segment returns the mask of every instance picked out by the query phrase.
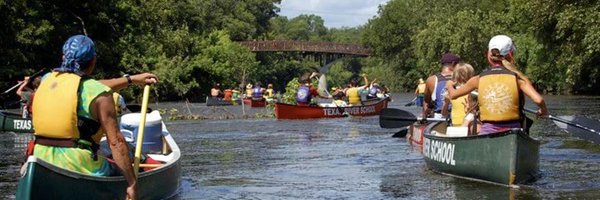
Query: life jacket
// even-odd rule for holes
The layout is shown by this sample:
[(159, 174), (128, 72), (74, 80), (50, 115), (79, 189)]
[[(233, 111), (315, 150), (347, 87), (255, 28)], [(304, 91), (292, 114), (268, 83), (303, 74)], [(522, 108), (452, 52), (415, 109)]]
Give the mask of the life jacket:
[(369, 91), (368, 96), (371, 97), (377, 97), (377, 93), (379, 93), (379, 88), (376, 86), (371, 86), (369, 89)]
[(97, 143), (102, 135), (100, 125), (97, 121), (78, 115), (78, 110), (79, 86), (82, 78), (78, 75), (70, 73), (51, 72), (41, 83), (36, 92), (37, 101), (33, 102), (33, 109), (34, 111), (32, 119), (35, 130), (34, 136), (55, 139), (72, 139), (74, 140), (83, 139), (87, 141)]
[(253, 90), (251, 88), (247, 88), (249, 89), (246, 89), (246, 97), (248, 98), (252, 97)]
[(230, 97), (234, 100), (240, 99), (239, 98), (239, 91), (235, 90), (237, 91), (232, 91), (232, 97)]
[(272, 98), (273, 96), (273, 89), (271, 88), (267, 88), (269, 89), (266, 89), (265, 95), (266, 93), (265, 97), (268, 98)]
[(420, 95), (425, 93), (426, 84), (424, 83), (420, 84), (419, 84), (417, 88), (418, 94), (420, 94)]
[(465, 106), (462, 104), (466, 104), (466, 100), (469, 94), (458, 97), (458, 98), (451, 100), (452, 110), (451, 115), (451, 119), (453, 126), (460, 126), (463, 124), (466, 113)]
[(227, 89), (225, 90), (224, 91), (224, 95), (223, 100), (228, 101), (230, 101), (232, 97), (233, 93), (231, 89)]
[[(451, 79), (452, 76), (450, 75), (445, 76), (440, 73), (439, 73), (435, 75), (437, 80), (435, 83), (434, 90), (431, 97), (432, 101), (434, 101), (434, 112), (439, 113), (440, 113), (444, 103), (444, 98), (442, 94), (447, 93), (446, 88), (446, 82)], [(451, 107), (448, 108), (451, 109)]]
[(297, 95), (296, 99), (297, 103), (303, 103), (307, 104), (310, 103), (311, 99), (310, 89), (309, 87), (305, 85), (302, 85), (298, 88)]
[(257, 98), (258, 98), (262, 97), (261, 87), (254, 87), (252, 90), (252, 97)]
[(125, 105), (121, 105), (125, 103), (123, 99), (122, 101), (122, 96), (116, 92), (112, 92), (114, 93), (112, 94), (115, 107), (115, 112), (116, 110), (117, 115), (119, 115), (123, 112)]
[(482, 122), (503, 122), (520, 120), (521, 114), (521, 108), (523, 104), (523, 95), (519, 89), (517, 81), (517, 74), (502, 67), (496, 67), (483, 71), (480, 75), (478, 89), (479, 93), (478, 97), (480, 113), (480, 118)]
[(353, 87), (348, 89), (347, 89), (346, 93), (348, 97), (349, 104), (359, 104), (361, 103), (361, 99), (359, 93), (359, 88), (357, 87)]

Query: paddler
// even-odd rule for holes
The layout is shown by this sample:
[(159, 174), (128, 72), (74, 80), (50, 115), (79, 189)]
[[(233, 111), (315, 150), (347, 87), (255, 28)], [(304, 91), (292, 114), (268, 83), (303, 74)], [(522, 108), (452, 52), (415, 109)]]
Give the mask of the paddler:
[(522, 111), (524, 104), (523, 94), (527, 95), (539, 108), (536, 114), (541, 117), (548, 116), (548, 111), (544, 99), (534, 88), (529, 80), (515, 68), (513, 55), (514, 51), (514, 46), (511, 38), (505, 35), (496, 35), (489, 41), (487, 57), (490, 65), (490, 68), (471, 78), (460, 88), (454, 89), (454, 81), (450, 80), (447, 84), (448, 93), (450, 98), (454, 99), (467, 94), (478, 88), (478, 98), (480, 118), (482, 123), (479, 134), (486, 134), (497, 133), (509, 130), (513, 128), (526, 128), (526, 124), (523, 124), (524, 118)]
[(444, 96), (446, 92), (445, 88), (446, 82), (452, 78), (453, 71), (455, 67), (460, 61), (460, 57), (451, 53), (447, 53), (442, 56), (440, 61), (442, 68), (441, 72), (437, 74), (431, 76), (426, 80), (426, 84), (423, 107), (423, 118), (431, 117), (438, 118), (443, 118), (442, 112), (445, 111), (452, 109), (448, 107), (443, 105), (449, 105), (448, 98), (447, 100)]
[(415, 95), (417, 95), (416, 99), (414, 100), (417, 102), (415, 102), (418, 107), (422, 107), (423, 106), (423, 102), (425, 94), (425, 90), (426, 86), (425, 81), (421, 78), (419, 78), (417, 87), (415, 90)]
[(359, 90), (366, 88), (369, 84), (366, 74), (362, 74), (363, 79), (365, 83), (365, 85), (361, 86), (356, 86), (358, 85), (357, 81), (353, 80), (350, 82), (349, 87), (343, 92), (345, 93), (347, 98), (348, 98), (348, 103), (350, 106), (355, 105), (360, 105), (361, 103), (361, 98), (359, 92)]
[(318, 75), (318, 73), (314, 73), (310, 74), (306, 73), (299, 79), (300, 85), (298, 89), (297, 94), (296, 101), (298, 105), (302, 105), (306, 106), (310, 104), (313, 97), (318, 97), (327, 99), (331, 99), (333, 97), (329, 96), (326, 96), (320, 95), (316, 88), (311, 84), (311, 79), (316, 76)]
[(117, 90), (123, 88), (132, 83), (143, 84), (152, 84), (157, 82), (157, 76), (147, 73), (132, 76), (126, 75), (122, 78), (98, 81), (91, 78), (97, 60), (94, 42), (85, 35), (77, 35), (69, 38), (63, 46), (63, 57), (61, 66), (44, 76), (36, 93), (35, 101), (33, 103), (33, 123), (35, 127), (35, 144), (33, 148), (33, 154), (38, 158), (58, 167), (83, 174), (98, 176), (108, 176), (114, 173), (113, 165), (109, 164), (105, 158), (96, 154), (98, 149), (98, 144), (102, 136), (106, 135), (116, 166), (127, 182), (125, 190), (128, 198), (137, 199), (135, 178), (127, 144), (118, 126), (112, 89)]
[(267, 88), (264, 93), (263, 97), (265, 98), (267, 102), (273, 102), (274, 96), (275, 93), (273, 88), (273, 84), (269, 83), (267, 86)]

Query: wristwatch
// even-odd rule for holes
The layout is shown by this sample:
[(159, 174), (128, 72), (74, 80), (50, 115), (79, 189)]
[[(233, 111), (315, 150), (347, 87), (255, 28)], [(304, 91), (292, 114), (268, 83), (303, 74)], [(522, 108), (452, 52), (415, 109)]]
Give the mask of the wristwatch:
[(128, 84), (131, 84), (132, 82), (132, 80), (129, 74), (126, 74), (122, 76), (125, 77), (127, 80)]

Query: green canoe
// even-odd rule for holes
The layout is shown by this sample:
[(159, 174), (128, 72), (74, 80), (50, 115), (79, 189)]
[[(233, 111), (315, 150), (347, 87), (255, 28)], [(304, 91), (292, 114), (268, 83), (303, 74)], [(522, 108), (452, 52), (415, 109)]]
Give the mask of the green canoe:
[[(127, 182), (123, 176), (102, 177), (86, 175), (56, 167), (31, 155), (21, 169), (21, 177), (19, 181), (16, 195), (16, 199), (83, 199), (87, 200), (96, 199), (124, 199)], [(138, 182), (138, 199), (164, 199), (172, 196), (176, 194), (180, 185), (180, 176), (181, 172), (180, 159), (181, 154), (179, 148), (163, 124), (163, 153), (153, 154), (148, 154), (148, 156), (161, 162), (160, 166), (151, 170), (139, 173)]]
[(446, 128), (446, 122), (437, 122), (436, 125), (430, 126), (425, 130), (423, 146), (423, 153), (426, 163), (430, 169), (436, 172), (462, 178), (505, 185), (514, 187), (518, 184), (535, 181), (539, 176), (539, 142), (533, 139), (521, 129), (514, 129), (506, 132), (488, 135), (482, 135), (455, 137), (449, 137), (445, 136)]
[(32, 118), (22, 118), (20, 114), (13, 113), (4, 111), (0, 111), (0, 132), (5, 132), (26, 133), (32, 133), (34, 132), (33, 125), (31, 119)]

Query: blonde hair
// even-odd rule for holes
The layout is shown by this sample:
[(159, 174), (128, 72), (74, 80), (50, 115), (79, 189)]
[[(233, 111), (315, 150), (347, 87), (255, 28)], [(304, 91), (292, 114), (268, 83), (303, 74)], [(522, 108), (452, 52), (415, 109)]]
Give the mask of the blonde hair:
[(470, 64), (466, 63), (459, 63), (455, 68), (453, 72), (453, 81), (457, 83), (459, 85), (465, 84), (470, 78), (474, 76), (474, 70), (472, 66)]

